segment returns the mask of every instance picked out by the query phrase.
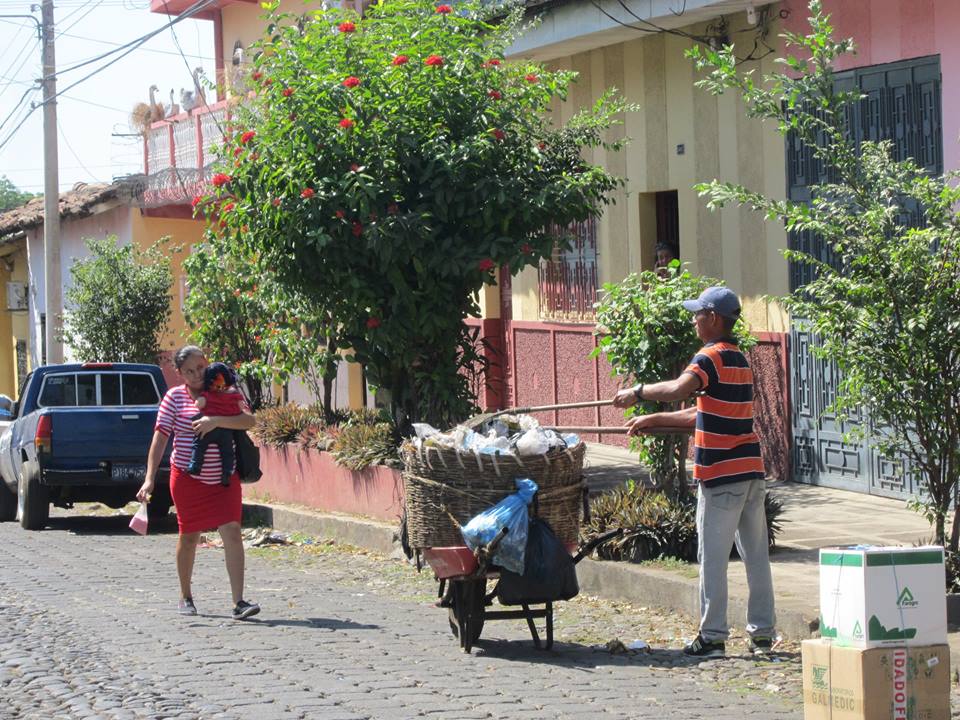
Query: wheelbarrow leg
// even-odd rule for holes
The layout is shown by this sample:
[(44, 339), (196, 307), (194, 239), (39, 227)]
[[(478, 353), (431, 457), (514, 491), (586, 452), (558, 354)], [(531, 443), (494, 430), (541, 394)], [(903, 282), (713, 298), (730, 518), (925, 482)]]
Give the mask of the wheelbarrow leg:
[(546, 602), (546, 642), (545, 649), (549, 650), (552, 648), (554, 640), (553, 635), (553, 607), (552, 602)]
[(526, 619), (534, 644), (537, 649), (541, 649), (541, 642), (528, 604), (523, 602), (521, 605), (525, 615)]

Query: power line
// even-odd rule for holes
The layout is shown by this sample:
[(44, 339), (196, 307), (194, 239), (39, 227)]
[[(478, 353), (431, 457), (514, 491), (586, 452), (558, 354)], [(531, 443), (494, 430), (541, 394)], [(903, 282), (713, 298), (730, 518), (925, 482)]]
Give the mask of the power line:
[(89, 176), (96, 178), (96, 174), (91, 171), (90, 169), (83, 165), (83, 163), (67, 138), (58, 119), (57, 121), (57, 125), (60, 135), (71, 154), (80, 165), (81, 168), (86, 171)]
[(68, 67), (57, 71), (58, 76), (106, 58), (122, 51), (129, 50), (102, 67), (106, 67), (170, 27), (196, 14), (215, 2), (215, 0), (198, 0), (185, 11), (164, 25), (142, 36), (111, 50)]
[[(76, 35), (64, 32), (62, 35), (70, 38), (117, 47), (121, 46), (121, 43), (117, 43), (105, 40)], [(137, 48), (145, 52), (174, 56), (179, 56), (181, 54), (173, 51), (142, 47)], [(187, 54), (188, 57), (196, 58), (202, 60), (214, 60), (214, 58), (207, 56), (195, 54)]]
[[(66, 27), (63, 31), (57, 32), (55, 38), (59, 38), (68, 30), (74, 27), (102, 4), (106, 0), (96, 0), (83, 15), (82, 15), (70, 25)], [(76, 10), (61, 21), (62, 24), (73, 15), (80, 11), (81, 7)]]
[[(104, 53), (103, 58), (124, 50), (121, 54), (95, 69), (83, 77), (67, 86), (49, 98), (40, 103), (33, 105), (27, 114), (6, 138), (0, 142), (0, 151), (6, 146), (18, 130), (23, 126), (34, 110), (45, 105), (63, 95), (68, 91), (114, 64), (135, 50), (141, 45), (173, 25), (189, 18), (213, 4), (217, 0), (199, 0), (182, 13), (163, 26), (150, 32), (111, 51)], [(81, 66), (75, 65), (72, 70)], [(92, 60), (82, 64), (90, 64)]]

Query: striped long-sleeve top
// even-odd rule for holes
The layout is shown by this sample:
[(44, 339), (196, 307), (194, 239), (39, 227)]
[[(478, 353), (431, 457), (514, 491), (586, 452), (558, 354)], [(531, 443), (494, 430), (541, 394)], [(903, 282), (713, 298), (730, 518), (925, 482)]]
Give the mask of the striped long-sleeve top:
[(715, 486), (739, 481), (765, 478), (765, 472), (759, 441), (753, 427), (753, 373), (745, 356), (736, 344), (728, 339), (706, 344), (695, 356), (685, 371), (696, 376), (700, 380), (702, 393), (697, 399), (694, 465), (694, 478), (706, 486)]

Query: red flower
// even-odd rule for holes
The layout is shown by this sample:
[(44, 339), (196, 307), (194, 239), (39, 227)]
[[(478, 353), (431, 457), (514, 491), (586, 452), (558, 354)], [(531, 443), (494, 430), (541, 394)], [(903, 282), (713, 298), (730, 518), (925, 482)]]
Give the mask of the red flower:
[(359, 165), (355, 163), (352, 163), (350, 167), (351, 172), (357, 172), (359, 169)]
[(485, 258), (478, 263), (478, 269), (482, 272), (486, 272), (494, 268), (496, 264), (493, 260), (489, 258)]
[(438, 55), (429, 55), (425, 61), (425, 65), (430, 66), (436, 66), (438, 67), (443, 65), (444, 61), (442, 57)]
[(372, 316), (367, 319), (366, 324), (367, 329), (375, 329), (381, 325), (381, 320), (374, 316)]
[(251, 77), (255, 81), (259, 81), (263, 78), (263, 73), (260, 71), (256, 71), (254, 72), (253, 72)]
[(280, 206), (282, 201), (281, 198), (277, 197), (278, 198), (274, 198), (272, 202), (273, 206), (278, 207)]
[(538, 149), (542, 151), (546, 149), (546, 143), (544, 142), (539, 142), (538, 145)]
[(407, 63), (409, 59), (408, 56), (400, 54), (394, 57), (392, 61), (392, 65), (399, 66)]
[(452, 7), (445, 4), (441, 4), (436, 7), (435, 12), (441, 14), (448, 14), (452, 12)]
[(524, 243), (521, 247), (521, 252), (526, 253), (524, 254), (529, 254), (533, 252), (533, 248), (528, 244)]
[(488, 96), (493, 99), (498, 100), (502, 99), (502, 93), (496, 90), (491, 90), (488, 92)]
[(226, 204), (221, 208), (221, 212), (225, 212), (224, 213), (232, 211), (235, 207), (235, 203), (231, 202), (230, 202)]
[(349, 76), (341, 82), (344, 87), (351, 88), (357, 87), (360, 83), (360, 79), (354, 76)]
[(387, 213), (391, 215), (395, 214), (399, 211), (399, 207), (396, 203), (392, 203), (387, 206)]
[(344, 219), (345, 217), (345, 211), (341, 210), (337, 210), (334, 215), (339, 219)]
[(339, 122), (339, 126), (344, 129), (350, 129), (354, 126), (354, 122), (348, 118), (344, 118)]
[(256, 135), (256, 131), (246, 131), (241, 135), (240, 140), (240, 144), (247, 144), (254, 139)]
[(286, 87), (282, 92), (283, 97), (288, 97), (292, 96), (293, 93), (294, 95), (294, 89), (290, 87)]
[(339, 32), (344, 33), (351, 33), (355, 31), (356, 27), (354, 23), (349, 21), (344, 22), (339, 24), (338, 27)]
[(267, 86), (272, 85), (274, 81), (273, 79), (268, 77), (264, 79), (263, 84)]
[(213, 185), (218, 188), (230, 182), (232, 177), (223, 173), (218, 173), (213, 176), (212, 181)]
[(199, 195), (194, 197), (191, 203), (192, 207), (195, 208), (203, 202), (203, 197)]
[(491, 133), (497, 141), (503, 141), (506, 136), (504, 132), (500, 129), (495, 129), (491, 131)]
[(300, 196), (305, 199), (310, 199), (315, 195), (315, 191), (311, 188), (307, 187), (308, 188), (303, 189)]
[(539, 77), (535, 74), (530, 73), (525, 76), (525, 80), (529, 83), (534, 84), (539, 82)]
[(233, 293), (234, 297), (238, 297), (242, 294), (241, 293), (240, 289), (235, 289)]
[(240, 147), (236, 147), (238, 148), (235, 148), (233, 153), (234, 157), (238, 157), (244, 150)]
[(488, 60), (487, 64), (490, 66), (494, 67), (502, 65), (500, 60), (495, 58), (492, 58)]
[(363, 226), (360, 222), (355, 220), (352, 224), (352, 234), (356, 237), (360, 237), (363, 231)]
[(255, 342), (261, 342), (262, 338), (262, 336), (260, 335), (255, 335), (254, 340), (255, 338)]

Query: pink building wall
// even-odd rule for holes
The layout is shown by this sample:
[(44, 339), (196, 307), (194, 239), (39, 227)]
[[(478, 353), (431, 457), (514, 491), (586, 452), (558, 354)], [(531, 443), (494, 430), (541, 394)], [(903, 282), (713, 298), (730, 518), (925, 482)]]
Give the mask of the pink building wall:
[[(948, 171), (960, 169), (960, 43), (956, 34), (960, 26), (960, 2), (956, 0), (823, 0), (824, 10), (830, 14), (836, 37), (852, 37), (856, 45), (856, 54), (843, 60), (837, 69), (845, 70), (939, 54), (942, 78), (942, 102), (944, 169)], [(788, 29), (800, 32), (807, 30), (808, 0), (784, 0), (782, 8), (791, 11), (785, 23)]]

